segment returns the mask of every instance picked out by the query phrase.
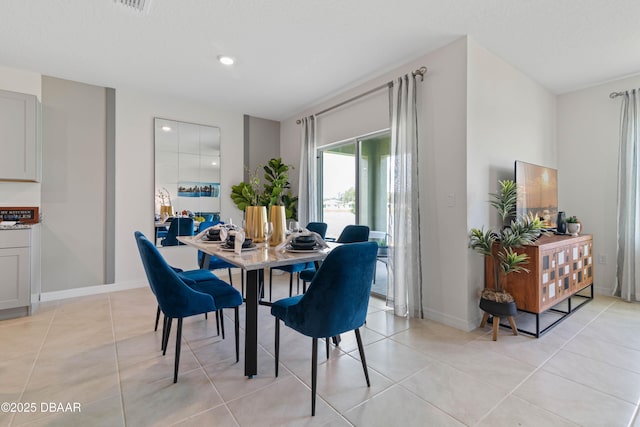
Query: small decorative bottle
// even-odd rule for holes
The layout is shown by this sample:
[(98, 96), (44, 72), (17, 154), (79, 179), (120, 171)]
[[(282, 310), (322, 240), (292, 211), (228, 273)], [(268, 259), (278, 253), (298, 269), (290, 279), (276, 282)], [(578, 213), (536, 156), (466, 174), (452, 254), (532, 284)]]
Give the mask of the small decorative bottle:
[(558, 211), (557, 222), (557, 233), (560, 234), (565, 234), (567, 231), (566, 215), (564, 211), (560, 211), (559, 213)]

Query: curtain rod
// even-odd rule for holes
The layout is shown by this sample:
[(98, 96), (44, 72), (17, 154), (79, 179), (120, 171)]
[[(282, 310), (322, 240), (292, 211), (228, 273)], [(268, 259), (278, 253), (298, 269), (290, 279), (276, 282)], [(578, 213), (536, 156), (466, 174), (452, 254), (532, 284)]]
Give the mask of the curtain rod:
[[(371, 94), (380, 90), (386, 87), (393, 87), (393, 81), (389, 81), (389, 82), (369, 90), (335, 105), (327, 108), (319, 112), (314, 114), (314, 116), (318, 116), (340, 107), (344, 105)], [(424, 79), (424, 74), (426, 74), (428, 69), (424, 65), (418, 69), (412, 72), (412, 76), (420, 76), (421, 81), (425, 80)], [(296, 124), (302, 123), (302, 119), (297, 119)]]
[(612, 92), (609, 94), (609, 98), (612, 99), (613, 99), (619, 96), (622, 96), (626, 93), (621, 91), (622, 92)]

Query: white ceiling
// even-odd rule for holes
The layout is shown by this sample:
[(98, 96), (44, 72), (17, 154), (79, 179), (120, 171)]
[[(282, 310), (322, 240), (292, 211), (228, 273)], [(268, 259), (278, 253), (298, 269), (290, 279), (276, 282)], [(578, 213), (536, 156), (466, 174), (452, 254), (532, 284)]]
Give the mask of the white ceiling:
[[(215, 0), (153, 0), (148, 14), (135, 13), (111, 0), (1, 0), (0, 5), (0, 65), (33, 71), (52, 76), (105, 86), (166, 93), (206, 102), (233, 111), (276, 120), (288, 118), (329, 95), (423, 55), (464, 35), (469, 36), (555, 93), (561, 93), (640, 72), (640, 0)], [(238, 60), (232, 68), (224, 67), (215, 60), (218, 54), (229, 54)]]

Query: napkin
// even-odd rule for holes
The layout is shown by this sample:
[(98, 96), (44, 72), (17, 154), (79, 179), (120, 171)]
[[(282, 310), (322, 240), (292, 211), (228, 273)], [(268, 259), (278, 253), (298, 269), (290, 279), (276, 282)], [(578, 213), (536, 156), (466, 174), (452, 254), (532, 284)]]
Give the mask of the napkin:
[(234, 243), (234, 253), (239, 254), (241, 254), (242, 248), (245, 238), (245, 233), (242, 231), (237, 230), (233, 233), (235, 234)]
[(200, 240), (207, 234), (208, 230), (213, 229), (219, 229), (220, 231), (220, 237), (221, 241), (222, 241), (226, 240), (228, 231), (227, 232), (227, 227), (223, 224), (217, 224), (215, 225), (207, 228), (200, 232), (195, 236), (194, 240)]
[(316, 241), (316, 245), (323, 249), (329, 247), (324, 240), (318, 233), (312, 232), (306, 229), (302, 229), (304, 230), (300, 232), (294, 232), (289, 235), (286, 240), (277, 246), (276, 245), (276, 250), (282, 250), (286, 247), (297, 237), (303, 235), (313, 235)]

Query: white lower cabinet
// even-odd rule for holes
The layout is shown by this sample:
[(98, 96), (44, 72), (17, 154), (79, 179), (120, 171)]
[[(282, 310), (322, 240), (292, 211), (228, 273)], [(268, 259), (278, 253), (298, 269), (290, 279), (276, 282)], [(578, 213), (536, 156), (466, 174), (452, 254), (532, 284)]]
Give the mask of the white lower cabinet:
[[(27, 315), (31, 313), (32, 303), (37, 303), (39, 299), (39, 283), (35, 283), (38, 277), (39, 265), (35, 265), (39, 259), (39, 243), (33, 239), (37, 236), (39, 230), (29, 229), (18, 229), (16, 230), (0, 230), (0, 319)], [(37, 297), (33, 291), (37, 291)]]

